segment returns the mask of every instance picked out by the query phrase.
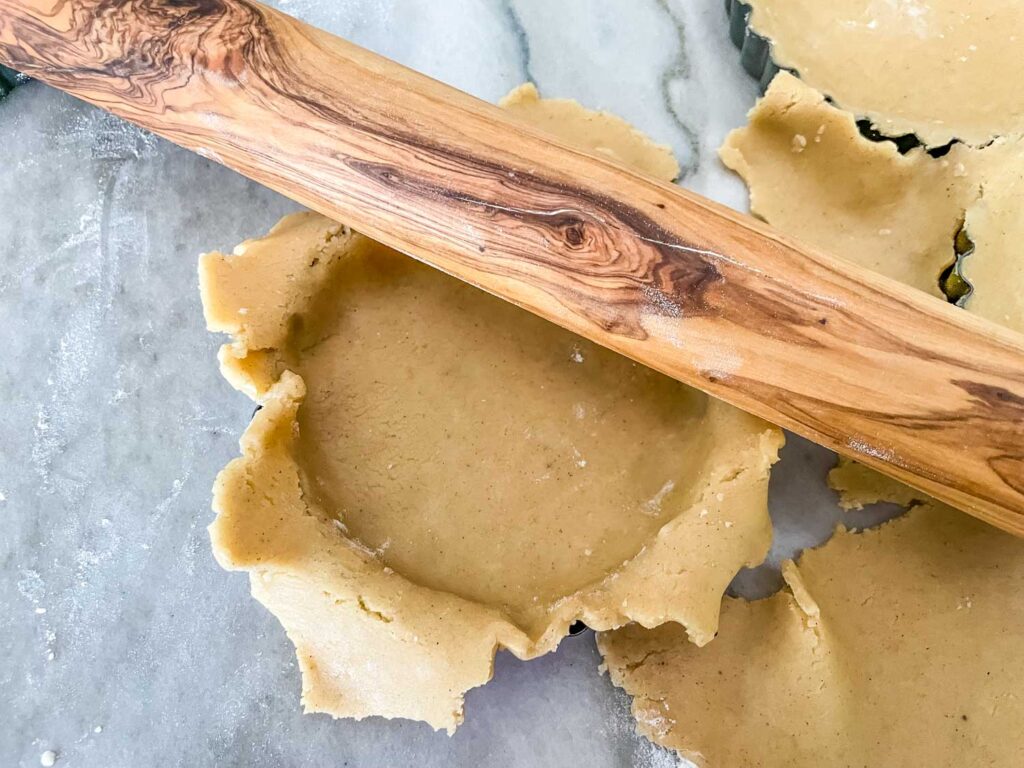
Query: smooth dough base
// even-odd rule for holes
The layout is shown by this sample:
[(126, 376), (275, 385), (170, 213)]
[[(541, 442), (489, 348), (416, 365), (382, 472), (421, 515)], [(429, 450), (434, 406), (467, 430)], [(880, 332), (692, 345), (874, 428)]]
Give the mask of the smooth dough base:
[(877, 529), (857, 534), (840, 529), (831, 541), (783, 568), (788, 589), (757, 603), (728, 598), (723, 608), (720, 637), (701, 650), (686, 642), (674, 626), (648, 630), (633, 626), (598, 636), (598, 643), (612, 680), (631, 695), (640, 732), (659, 743), (679, 751), (700, 766), (786, 768), (863, 765), (1008, 766), (1024, 764), (1024, 669), (1019, 660), (1024, 638), (1024, 542), (947, 507), (930, 502)]
[[(696, 644), (714, 637), (722, 595), (738, 568), (762, 561), (772, 538), (766, 506), (768, 472), (782, 442), (781, 431), (410, 259), (313, 213), (285, 218), (266, 238), (241, 244), (233, 255), (209, 254), (201, 259), (200, 275), (208, 326), (234, 336), (220, 355), (225, 377), (263, 405), (242, 439), (243, 454), (220, 474), (215, 491), (214, 552), (224, 568), (249, 571), (254, 595), (282, 621), (300, 656), (305, 708), (348, 717), (379, 715), (419, 719), (450, 731), (460, 722), (463, 692), (488, 680), (498, 647), (527, 659), (552, 650), (577, 618), (598, 629), (679, 621)], [(588, 111), (573, 102), (540, 100), (532, 85), (515, 90), (502, 104), (523, 119), (561, 132), (562, 138), (670, 180), (679, 171), (670, 153), (613, 116)]]

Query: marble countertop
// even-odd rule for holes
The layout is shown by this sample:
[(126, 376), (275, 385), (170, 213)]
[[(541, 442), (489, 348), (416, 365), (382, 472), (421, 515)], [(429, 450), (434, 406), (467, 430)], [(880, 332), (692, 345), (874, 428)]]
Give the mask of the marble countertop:
[[(245, 576), (221, 572), (212, 559), (205, 527), (211, 521), (210, 490), (216, 473), (234, 454), (253, 405), (220, 377), (214, 356), (221, 339), (205, 332), (197, 286), (196, 255), (265, 231), (295, 204), (227, 170), (34, 82), (0, 101), (0, 324), (5, 330), (0, 385), (0, 594), (0, 766), (36, 766), (45, 750), (57, 752), (57, 766), (530, 766), (669, 766), (679, 761), (634, 735), (627, 698), (603, 677), (591, 633), (565, 640), (557, 653), (526, 664), (500, 653), (493, 683), (468, 694), (466, 722), (452, 739), (418, 723), (370, 719), (359, 723), (299, 714), (299, 675), (290, 645), (278, 623), (249, 596)], [(746, 207), (746, 189), (717, 162), (716, 148), (754, 102), (757, 93), (729, 41), (720, 0), (278, 0), (282, 9), (488, 100), (495, 100), (522, 81), (533, 80), (544, 95), (576, 98), (589, 107), (611, 110), (674, 148), (684, 169), (682, 184), (738, 208)], [(771, 563), (827, 536), (838, 516), (834, 496), (821, 482), (832, 455), (792, 438), (772, 482), (772, 510), (778, 533)], [(771, 564), (738, 579), (738, 590), (755, 595), (778, 583)]]

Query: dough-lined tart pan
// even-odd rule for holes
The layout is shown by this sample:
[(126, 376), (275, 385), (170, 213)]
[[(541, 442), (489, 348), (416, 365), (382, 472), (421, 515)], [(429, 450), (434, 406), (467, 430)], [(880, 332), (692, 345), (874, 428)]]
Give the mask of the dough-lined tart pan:
[[(698, 645), (714, 638), (723, 593), (739, 568), (763, 561), (772, 535), (766, 506), (768, 475), (783, 440), (780, 430), (315, 214), (303, 213), (285, 218), (265, 237), (201, 259), (200, 280), (208, 328), (232, 335), (219, 356), (228, 381), (261, 405), (241, 440), (242, 454), (220, 474), (214, 493), (213, 551), (224, 568), (248, 572), (253, 595), (279, 618), (298, 651), (306, 710), (358, 718), (370, 715), (414, 718), (451, 731), (461, 721), (463, 693), (489, 680), (495, 651), (503, 647), (524, 660), (552, 651), (578, 621), (600, 631), (637, 621), (646, 626), (678, 621)], [(523, 86), (501, 104), (517, 117), (587, 149), (669, 181), (679, 172), (669, 148), (655, 144), (619, 118), (564, 100), (541, 100), (533, 86)]]
[(1019, 77), (1021, 45), (1024, 35), (1024, 5), (1004, 0), (923, 0), (919, 2), (867, 2), (860, 0), (726, 0), (731, 36), (740, 51), (744, 67), (765, 87), (780, 68), (799, 73), (800, 77), (843, 109), (863, 119), (879, 133), (910, 149), (918, 143), (939, 152), (955, 140), (979, 149), (999, 137), (1024, 134), (1024, 81)]
[[(751, 25), (752, 6), (742, 0), (724, 0), (731, 40), (740, 53), (740, 61), (745, 71), (758, 81), (763, 95), (779, 72), (787, 72), (797, 77), (801, 76), (796, 69), (781, 66), (773, 55), (773, 45), (771, 40), (756, 31)], [(973, 286), (964, 274), (964, 260), (973, 253), (974, 247), (966, 230), (962, 226), (954, 240), (954, 258), (939, 277), (939, 286), (949, 302), (961, 307), (969, 299), (973, 291)], [(955, 139), (941, 146), (927, 147), (916, 134), (886, 135), (875, 126), (869, 118), (855, 115), (861, 135), (873, 142), (892, 142), (901, 154), (906, 154), (915, 149), (923, 147), (934, 158), (944, 157), (957, 142)], [(835, 104), (830, 96), (825, 94), (826, 101)]]
[[(799, 77), (798, 70), (780, 65), (772, 55), (772, 41), (753, 29), (750, 23), (752, 9), (750, 5), (742, 0), (724, 0), (728, 19), (730, 39), (740, 53), (740, 61), (745, 71), (759, 83), (762, 95), (779, 72), (785, 71)], [(889, 141), (895, 143), (901, 154), (923, 145), (919, 138), (911, 132), (895, 136), (886, 135), (875, 128), (869, 119), (858, 116), (858, 126), (865, 137), (874, 141)], [(933, 154), (940, 155), (949, 150), (947, 145), (929, 150)], [(831, 99), (826, 93), (826, 97), (831, 103)]]

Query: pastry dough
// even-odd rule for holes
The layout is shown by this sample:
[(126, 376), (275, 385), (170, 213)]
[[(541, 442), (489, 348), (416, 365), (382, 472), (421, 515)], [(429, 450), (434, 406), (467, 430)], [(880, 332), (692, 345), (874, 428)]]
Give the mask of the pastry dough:
[(905, 508), (917, 501), (924, 501), (929, 497), (913, 488), (857, 462), (841, 457), (837, 465), (828, 475), (828, 484), (839, 493), (839, 503), (842, 508), (848, 510), (858, 510), (870, 505), (882, 502), (893, 503)]
[[(598, 637), (611, 678), (632, 695), (641, 732), (705, 765), (788, 766), (1020, 764), (1024, 756), (1019, 648), (1024, 638), (1024, 542), (924, 498), (921, 493), (845, 459), (829, 476), (847, 509), (883, 501), (920, 505), (906, 517), (860, 536), (842, 530), (833, 541), (783, 569), (790, 590), (756, 603), (729, 599), (723, 610), (720, 638), (698, 653), (669, 625), (651, 631), (634, 626)], [(976, 288), (966, 308), (1012, 327), (1024, 330), (1020, 200), (1024, 154), (1020, 140), (1002, 139), (981, 150), (958, 146), (938, 160), (917, 149), (902, 157), (891, 143), (871, 143), (860, 135), (852, 116), (828, 104), (813, 88), (785, 73), (777, 77), (743, 129), (732, 132), (722, 150), (723, 161), (748, 181), (754, 211), (782, 230), (841, 256), (937, 295), (940, 272), (955, 259), (954, 238), (962, 222), (976, 247), (962, 267)]]
[[(374, 715), (414, 718), (451, 731), (461, 720), (462, 693), (489, 680), (495, 650), (505, 647), (524, 660), (552, 650), (577, 618), (603, 630), (636, 621), (648, 627), (675, 620), (701, 645), (714, 637), (722, 594), (738, 568), (762, 561), (771, 541), (766, 502), (768, 473), (783, 440), (779, 430), (312, 213), (288, 216), (263, 239), (244, 243), (231, 255), (208, 253), (199, 268), (208, 327), (233, 335), (220, 354), (225, 377), (263, 405), (242, 439), (242, 455), (221, 472), (215, 490), (214, 552), (224, 568), (249, 571), (253, 594), (279, 618), (297, 647), (306, 709), (351, 717)], [(543, 102), (529, 86), (511, 93), (506, 108), (581, 145), (670, 179), (679, 171), (671, 155), (618, 119), (565, 101)]]
[(949, 508), (929, 503), (880, 528), (858, 534), (842, 530), (819, 550), (805, 552), (798, 567), (788, 562), (783, 571), (789, 589), (756, 603), (727, 597), (722, 614), (720, 636), (703, 650), (690, 645), (671, 624), (651, 631), (634, 626), (599, 636), (598, 643), (613, 681), (633, 696), (633, 710), (643, 734), (682, 753), (701, 766), (763, 768), (874, 766), (1014, 766), (1024, 764), (1024, 670), (1019, 657), (1024, 638), (1024, 542)]
[(584, 109), (576, 101), (568, 99), (541, 99), (535, 84), (525, 83), (512, 91), (498, 103), (506, 110), (536, 128), (541, 129), (574, 146), (583, 148), (659, 179), (673, 181), (679, 174), (680, 168), (670, 148), (666, 145), (656, 145), (644, 134), (616, 115), (607, 112)]
[(772, 42), (772, 57), (781, 67), (795, 69), (808, 84), (830, 96), (841, 108), (871, 120), (883, 134), (894, 136), (913, 132), (929, 146), (941, 146), (956, 138), (973, 145), (983, 145), (995, 136), (1024, 133), (1024, 78), (1019, 77), (1024, 45), (1024, 4), (1014, 0), (776, 0), (747, 0), (752, 7), (750, 26)]
[(978, 166), (975, 175), (979, 196), (965, 213), (965, 229), (974, 245), (974, 252), (963, 260), (963, 275), (975, 288), (964, 304), (968, 310), (1024, 334), (1024, 138), (1002, 139), (977, 154)]
[(720, 151), (722, 161), (748, 183), (752, 211), (784, 232), (831, 253), (940, 297), (939, 275), (955, 258), (954, 239), (967, 207), (977, 196), (976, 188), (968, 183), (963, 165), (964, 148), (958, 147), (944, 160), (936, 160), (919, 148), (901, 156), (892, 142), (872, 142), (862, 137), (852, 116), (828, 104), (822, 95), (788, 73), (780, 73), (750, 114), (748, 125), (730, 133)]
[[(892, 142), (872, 142), (862, 137), (852, 116), (827, 103), (821, 94), (788, 73), (779, 74), (749, 116), (749, 125), (731, 133), (720, 151), (724, 164), (739, 173), (750, 187), (751, 210), (779, 229), (829, 252), (940, 297), (941, 274), (956, 258), (954, 239), (962, 224), (975, 245), (974, 253), (964, 259), (963, 272), (975, 289), (964, 305), (970, 311), (1024, 332), (1024, 261), (1018, 244), (1024, 240), (1020, 201), (1024, 190), (1024, 140), (1003, 138), (980, 151), (959, 145), (937, 160), (919, 148), (901, 156)], [(858, 508), (887, 498), (902, 504), (924, 498), (920, 493), (857, 464), (843, 460), (828, 478), (846, 508)]]

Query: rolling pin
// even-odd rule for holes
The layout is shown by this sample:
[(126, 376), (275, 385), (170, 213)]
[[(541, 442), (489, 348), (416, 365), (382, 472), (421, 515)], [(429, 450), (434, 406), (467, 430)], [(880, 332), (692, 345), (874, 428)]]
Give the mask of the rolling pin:
[(1015, 534), (1024, 535), (1024, 338), (913, 289), (798, 243), (748, 216), (576, 149), (524, 125), (493, 106), (269, 8), (247, 0), (0, 0), (0, 61), (213, 159), (327, 216), (613, 350), (856, 460)]

